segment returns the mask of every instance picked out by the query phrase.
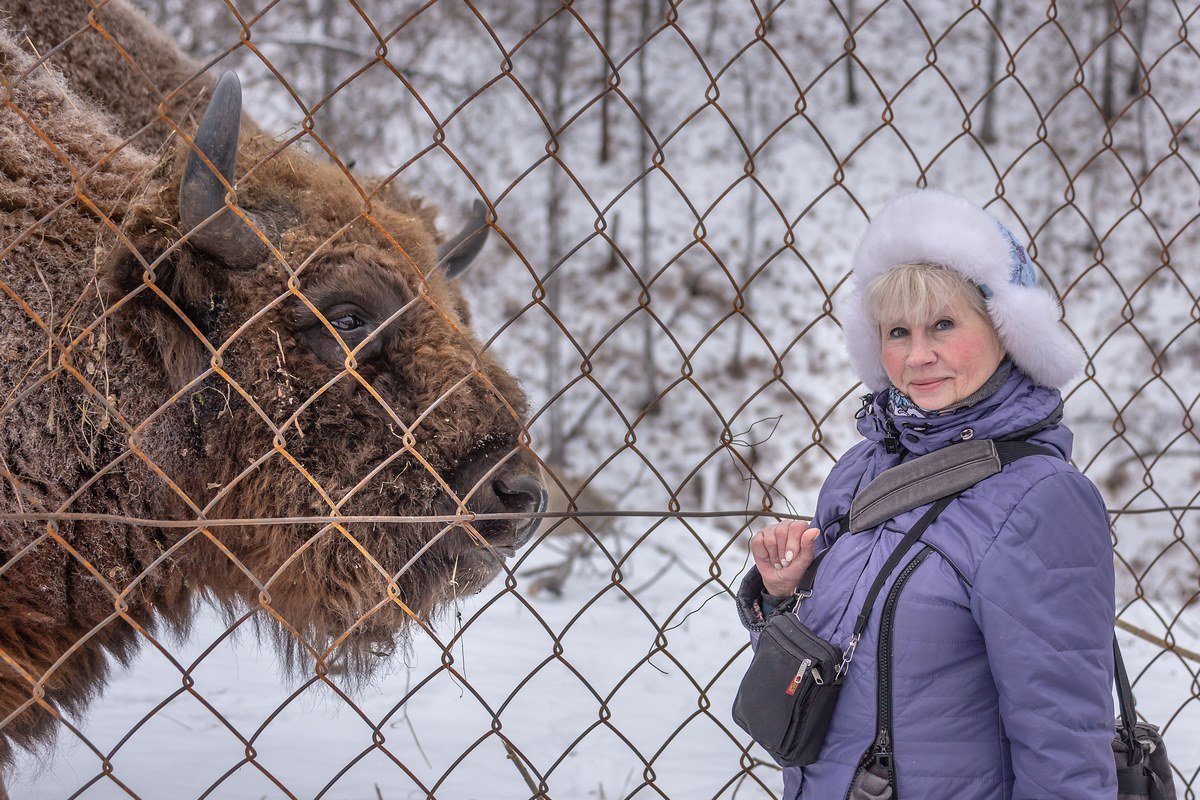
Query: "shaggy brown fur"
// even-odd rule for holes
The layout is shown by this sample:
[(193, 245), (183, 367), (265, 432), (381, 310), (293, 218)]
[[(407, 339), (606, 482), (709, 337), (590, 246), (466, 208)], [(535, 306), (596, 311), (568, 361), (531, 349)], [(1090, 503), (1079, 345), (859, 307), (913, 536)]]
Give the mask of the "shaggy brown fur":
[[(178, 200), (182, 155), (155, 160), (120, 142), (113, 121), (32, 60), (0, 25), (0, 75), (13, 91), (0, 110), (0, 506), (0, 643), (0, 764), (13, 744), (30, 747), (54, 735), (56, 715), (70, 719), (101, 686), (111, 658), (123, 659), (165, 626), (184, 630), (197, 597), (260, 606), (285, 653), (320, 671), (365, 675), (378, 652), (390, 652), (415, 618), (428, 618), (455, 596), (479, 590), (502, 569), (496, 549), (520, 545), (531, 529), (514, 521), (476, 523), (488, 546), (465, 528), (428, 522), (326, 525), (279, 523), (198, 529), (99, 520), (34, 522), (20, 516), (40, 512), (105, 514), (149, 520), (453, 514), (457, 504), (442, 482), (478, 512), (527, 510), (499, 484), (537, 476), (536, 460), (520, 442), (526, 402), (518, 386), (469, 332), (461, 294), (434, 268), (436, 237), (429, 208), (386, 187), (369, 187), (366, 202), (342, 172), (275, 145), (258, 134), (241, 138), (238, 202), (263, 223), (291, 269), (303, 300), (289, 289), (289, 270), (273, 257), (253, 269), (237, 270), (180, 240)], [(331, 321), (353, 314), (379, 329), (357, 355), (357, 378), (345, 368), (346, 353), (310, 305)], [(350, 348), (364, 340), (361, 332), (344, 334)], [(223, 347), (215, 369), (211, 347)]]
[(114, 116), (112, 131), (123, 138), (133, 136), (137, 148), (154, 153), (174, 129), (160, 118), (163, 112), (184, 130), (193, 131), (204, 106), (197, 107), (197, 99), (210, 91), (214, 81), (212, 71), (199, 75), (202, 66), (186, 55), (171, 38), (151, 24), (139, 10), (124, 0), (0, 0), (0, 24), (8, 28), (22, 49), (31, 49), (60, 71), (75, 94), (95, 102)]

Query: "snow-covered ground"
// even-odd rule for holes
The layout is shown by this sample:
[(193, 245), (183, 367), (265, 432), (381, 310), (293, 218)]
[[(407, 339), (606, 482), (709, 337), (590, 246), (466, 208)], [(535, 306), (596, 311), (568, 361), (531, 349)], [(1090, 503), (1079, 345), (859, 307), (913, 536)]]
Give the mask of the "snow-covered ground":
[[(244, 749), (226, 723), (254, 742), (257, 763), (296, 796), (346, 798), (392, 798), (426, 797), (426, 788), (442, 798), (516, 798), (532, 794), (492, 727), (500, 731), (544, 779), (554, 798), (630, 796), (652, 769), (654, 785), (669, 797), (729, 796), (739, 782), (742, 734), (729, 719), (732, 693), (745, 665), (744, 635), (728, 598), (716, 583), (700, 586), (711, 560), (684, 526), (670, 522), (657, 528), (622, 564), (623, 586), (638, 599), (636, 605), (616, 586), (598, 553), (568, 583), (564, 596), (529, 598), (540, 619), (511, 593), (486, 593), (462, 604), (463, 635), (453, 648), (453, 672), (443, 667), (441, 646), (419, 633), (406, 667), (395, 659), (390, 672), (351, 695), (361, 714), (329, 688), (281, 677), (275, 655), (259, 647), (251, 634), (225, 640), (189, 670), (198, 699), (180, 691), (181, 672), (150, 647), (114, 681), (81, 722), (84, 735), (102, 752), (110, 751), (156, 705), (178, 693), (127, 740), (112, 757), (113, 775), (141, 797), (197, 797), (244, 759)], [(12, 796), (37, 800), (68, 796), (101, 771), (96, 754), (67, 734), (49, 759), (24, 758)], [(254, 767), (242, 765), (209, 796), (227, 798), (287, 797)], [(169, 644), (176, 659), (188, 666), (226, 629), (226, 622), (209, 609), (186, 642)], [(718, 560), (725, 578), (743, 567), (745, 550), (736, 546)], [(373, 724), (384, 735), (384, 747), (403, 767), (378, 751), (370, 752), (339, 778), (344, 767), (373, 745)], [(91, 798), (127, 796), (104, 777), (80, 796)], [(704, 538), (709, 547), (721, 548), (731, 531), (711, 526)], [(778, 771), (764, 766), (754, 771), (769, 787), (778, 782)], [(746, 784), (738, 797), (770, 796)], [(451, 620), (437, 630), (444, 641), (456, 628)], [(528, 592), (528, 580), (519, 580), (518, 592)], [(226, 718), (218, 721), (205, 702)]]
[[(434, 795), (455, 800), (529, 797), (532, 793), (505, 748), (501, 733), (557, 798), (766, 798), (779, 796), (779, 772), (768, 760), (742, 776), (744, 734), (732, 723), (729, 706), (749, 654), (730, 599), (714, 583), (702, 584), (711, 562), (690, 531), (670, 521), (656, 528), (622, 564), (622, 585), (638, 598), (633, 604), (612, 581), (611, 567), (596, 553), (569, 583), (562, 598), (530, 597), (536, 615), (510, 592), (488, 592), (462, 604), (463, 635), (452, 648), (454, 664), (444, 667), (441, 646), (419, 633), (406, 667), (398, 658), (378, 680), (344, 697), (328, 687), (281, 676), (276, 656), (259, 646), (251, 633), (225, 640), (199, 658), (226, 631), (226, 623), (210, 608), (185, 642), (170, 643), (170, 650), (194, 680), (193, 694), (183, 691), (180, 671), (149, 646), (116, 678), (78, 724), (92, 746), (111, 757), (112, 771), (77, 796), (94, 800), (129, 797), (117, 780), (141, 798), (271, 798), (298, 797), (414, 799)], [(1136, 688), (1140, 708), (1147, 718), (1164, 724), (1180, 706), (1186, 707), (1165, 735), (1169, 751), (1179, 766), (1200, 764), (1200, 714), (1185, 666), (1141, 640), (1121, 635), (1130, 672), (1140, 676)], [(71, 796), (101, 773), (101, 761), (89, 747), (65, 731), (60, 744), (45, 758), (23, 757), (10, 793), (21, 800), (51, 800)], [(718, 559), (723, 579), (731, 580), (744, 563), (745, 549), (737, 543)], [(727, 543), (734, 526), (709, 525), (697, 530), (714, 554)], [(1200, 631), (1200, 615), (1194, 612), (1177, 630)], [(251, 766), (237, 734), (252, 741), (256, 759)], [(1154, 629), (1150, 614), (1134, 613), (1130, 621)], [(449, 621), (436, 631), (445, 642), (456, 626)], [(1200, 634), (1178, 644), (1200, 650)], [(529, 565), (552, 560), (530, 553)], [(516, 589), (524, 594), (530, 582), (520, 579)], [(652, 777), (655, 790), (637, 790)], [(140, 728), (138, 721), (165, 702)]]

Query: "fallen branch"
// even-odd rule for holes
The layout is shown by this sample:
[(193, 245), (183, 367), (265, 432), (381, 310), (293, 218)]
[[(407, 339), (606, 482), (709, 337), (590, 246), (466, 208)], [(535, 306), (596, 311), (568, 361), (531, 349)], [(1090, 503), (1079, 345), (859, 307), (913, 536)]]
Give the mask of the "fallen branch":
[(1115, 623), (1117, 627), (1146, 641), (1150, 642), (1167, 651), (1177, 654), (1200, 664), (1200, 653), (1171, 643), (1162, 638), (1118, 618)]

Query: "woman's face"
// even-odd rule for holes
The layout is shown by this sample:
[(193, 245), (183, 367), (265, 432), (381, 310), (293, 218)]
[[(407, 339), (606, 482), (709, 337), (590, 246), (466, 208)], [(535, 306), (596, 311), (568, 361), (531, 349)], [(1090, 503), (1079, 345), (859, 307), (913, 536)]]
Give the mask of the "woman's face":
[(1004, 352), (990, 321), (973, 308), (965, 298), (957, 297), (930, 320), (885, 320), (880, 323), (882, 358), (884, 367), (893, 385), (923, 409), (934, 411), (948, 407), (977, 391), (993, 373), (1003, 358)]

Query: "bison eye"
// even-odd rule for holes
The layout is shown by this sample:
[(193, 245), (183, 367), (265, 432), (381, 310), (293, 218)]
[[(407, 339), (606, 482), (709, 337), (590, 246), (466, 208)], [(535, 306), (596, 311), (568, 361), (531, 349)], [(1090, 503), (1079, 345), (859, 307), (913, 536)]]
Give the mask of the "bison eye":
[(365, 323), (362, 319), (353, 314), (347, 314), (330, 320), (330, 324), (339, 332), (350, 332), (362, 327)]

